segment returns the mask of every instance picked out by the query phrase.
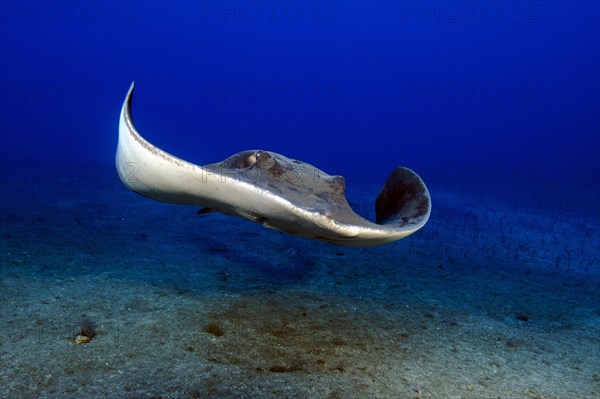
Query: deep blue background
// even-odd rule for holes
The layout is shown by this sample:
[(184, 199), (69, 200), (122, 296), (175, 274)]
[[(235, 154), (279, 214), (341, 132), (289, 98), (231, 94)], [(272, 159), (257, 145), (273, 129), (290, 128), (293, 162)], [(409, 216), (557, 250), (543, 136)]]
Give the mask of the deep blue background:
[(318, 2), (146, 1), (72, 2), (2, 1), (0, 8), (0, 78), (1, 158), (4, 163), (87, 162), (108, 165), (113, 164), (120, 106), (130, 81), (136, 80), (134, 115), (139, 130), (152, 142), (178, 156), (199, 163), (215, 162), (244, 149), (262, 148), (307, 161), (331, 173), (342, 174), (355, 182), (371, 174), (381, 182), (395, 165), (411, 166), (434, 186), (446, 182), (475, 186), (485, 183), (502, 184), (564, 186), (598, 186), (600, 139), (600, 7), (597, 1), (471, 2), (356, 1)]

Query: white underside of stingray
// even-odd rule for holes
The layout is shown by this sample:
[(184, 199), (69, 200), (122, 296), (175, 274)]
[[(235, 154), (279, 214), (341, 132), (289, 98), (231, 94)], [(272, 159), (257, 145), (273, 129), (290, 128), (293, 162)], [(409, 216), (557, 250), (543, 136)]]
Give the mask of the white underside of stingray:
[(123, 105), (120, 117), (116, 165), (121, 181), (131, 190), (148, 198), (169, 203), (200, 206), (204, 207), (199, 213), (215, 211), (252, 220), (270, 228), (295, 235), (319, 240), (338, 245), (361, 247), (381, 245), (401, 239), (415, 232), (425, 225), (430, 215), (431, 201), (427, 188), (419, 177), (407, 168), (399, 167), (394, 170), (379, 193), (376, 203), (377, 224), (359, 216), (352, 210), (345, 197), (345, 182), (342, 176), (331, 176), (309, 164), (268, 151), (254, 150), (240, 152), (221, 162), (202, 166), (196, 165), (171, 155), (145, 140), (135, 128), (131, 114), (132, 97), (134, 88), (132, 83)]

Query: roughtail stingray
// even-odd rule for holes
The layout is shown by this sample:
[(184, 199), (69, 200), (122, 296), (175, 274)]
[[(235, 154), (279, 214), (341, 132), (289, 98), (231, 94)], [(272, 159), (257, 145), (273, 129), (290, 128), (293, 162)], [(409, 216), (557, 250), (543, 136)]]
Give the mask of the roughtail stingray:
[(242, 151), (220, 162), (201, 166), (180, 159), (160, 149), (144, 139), (134, 126), (131, 113), (132, 98), (134, 87), (132, 83), (123, 105), (120, 117), (118, 146), (116, 154), (116, 165), (121, 181), (131, 190), (146, 197), (167, 203), (202, 206), (200, 213), (215, 211), (248, 219), (279, 231), (339, 245), (359, 247), (376, 246), (395, 241), (410, 235), (424, 226), (430, 216), (431, 202), (428, 190), (416, 173), (404, 167), (397, 167), (387, 179), (376, 200), (376, 224), (356, 215), (345, 198), (345, 179), (340, 176), (331, 176), (311, 165), (273, 152), (261, 150)]

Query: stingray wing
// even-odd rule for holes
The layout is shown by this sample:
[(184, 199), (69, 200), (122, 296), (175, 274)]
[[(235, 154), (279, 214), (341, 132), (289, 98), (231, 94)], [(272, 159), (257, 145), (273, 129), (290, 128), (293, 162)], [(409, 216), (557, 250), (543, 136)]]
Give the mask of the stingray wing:
[(116, 166), (121, 181), (131, 190), (146, 197), (156, 200), (174, 204), (199, 205), (217, 209), (231, 207), (226, 205), (245, 195), (252, 199), (258, 195), (258, 200), (267, 200), (267, 194), (257, 189), (251, 184), (235, 180), (217, 170), (196, 165), (181, 159), (162, 150), (144, 139), (134, 126), (131, 109), (134, 87), (132, 83), (122, 107), (119, 125), (119, 137), (116, 155)]
[(416, 232), (426, 224), (431, 214), (431, 198), (426, 186), (416, 173), (406, 167), (397, 167), (390, 175), (381, 190), (376, 201), (376, 223), (371, 222), (356, 214), (345, 201), (339, 207), (340, 211), (334, 215), (328, 226), (330, 230), (334, 231), (343, 236), (330, 242), (342, 245), (351, 246), (374, 246), (396, 241)]
[[(159, 201), (176, 204), (201, 206), (230, 215), (237, 216), (264, 223), (268, 227), (272, 227), (269, 220), (276, 220), (278, 225), (291, 226), (302, 231), (309, 229), (316, 230), (315, 221), (319, 216), (298, 207), (283, 197), (255, 184), (251, 179), (244, 179), (242, 175), (235, 175), (235, 168), (243, 170), (245, 165), (224, 165), (218, 164), (199, 166), (183, 160), (164, 151), (144, 139), (134, 126), (131, 109), (134, 89), (132, 82), (122, 107), (119, 125), (119, 136), (116, 154), (116, 167), (121, 180), (127, 188), (143, 196)], [(230, 158), (247, 156), (251, 158), (256, 151), (245, 151)]]

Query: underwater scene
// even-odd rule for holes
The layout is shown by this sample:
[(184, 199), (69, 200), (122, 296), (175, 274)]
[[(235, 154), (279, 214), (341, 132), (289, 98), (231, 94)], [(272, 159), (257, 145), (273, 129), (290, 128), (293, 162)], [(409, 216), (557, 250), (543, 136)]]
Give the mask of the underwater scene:
[(264, 398), (535, 399), (600, 398), (600, 1), (380, 1), (326, 0), (74, 1), (0, 0), (0, 398)]

